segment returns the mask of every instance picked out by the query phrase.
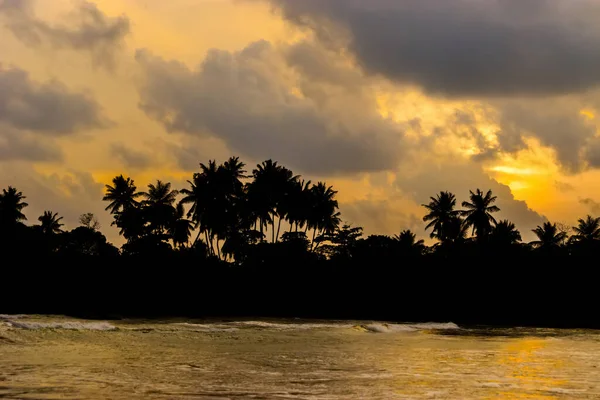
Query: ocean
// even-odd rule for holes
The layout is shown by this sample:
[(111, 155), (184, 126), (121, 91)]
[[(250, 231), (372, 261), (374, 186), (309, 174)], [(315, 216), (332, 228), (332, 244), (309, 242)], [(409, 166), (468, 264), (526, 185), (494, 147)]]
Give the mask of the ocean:
[(238, 321), (156, 320), (85, 321), (67, 317), (0, 315), (0, 399), (313, 399), (326, 400), (351, 399), (600, 399), (600, 332), (585, 330), (570, 330), (514, 328), (460, 327), (452, 323), (398, 324), (370, 321), (242, 320)]

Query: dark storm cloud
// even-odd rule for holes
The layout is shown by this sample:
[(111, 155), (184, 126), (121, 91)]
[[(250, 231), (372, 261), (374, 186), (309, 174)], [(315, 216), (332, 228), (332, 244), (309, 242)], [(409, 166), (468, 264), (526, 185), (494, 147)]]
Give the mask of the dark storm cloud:
[(17, 129), (41, 132), (55, 135), (70, 134), (82, 129), (105, 127), (108, 122), (102, 117), (99, 104), (88, 95), (69, 91), (64, 85), (56, 81), (41, 83), (31, 80), (27, 72), (17, 68), (4, 69), (0, 64), (0, 122)]
[(359, 64), (370, 73), (381, 74), (400, 82), (417, 84), (429, 92), (455, 96), (540, 95), (578, 92), (600, 83), (600, 4), (593, 0), (324, 0), (271, 0), (290, 21), (314, 29), (324, 41), (331, 42), (340, 37), (339, 31), (348, 33), (348, 46), (355, 55)]
[(152, 165), (152, 160), (149, 155), (137, 150), (128, 147), (121, 144), (113, 144), (111, 147), (111, 153), (121, 160), (126, 167), (138, 169), (147, 167)]
[(549, 99), (521, 100), (512, 100), (496, 103), (499, 116), (498, 124), (502, 127), (498, 137), (501, 150), (507, 152), (513, 152), (526, 148), (523, 137), (535, 137), (544, 145), (555, 150), (558, 161), (565, 171), (571, 173), (580, 171), (588, 166), (600, 166), (600, 158), (595, 159), (595, 154), (600, 155), (600, 147), (590, 152), (585, 150), (593, 139), (597, 131), (597, 125), (580, 114), (583, 105), (574, 99), (550, 98)]
[(589, 167), (594, 168), (600, 168), (600, 138), (596, 137), (591, 139), (587, 147), (584, 152), (584, 157), (587, 162)]
[(17, 130), (13, 128), (0, 124), (0, 162), (20, 160), (31, 161), (39, 161), (43, 162), (60, 161), (62, 158), (62, 152), (55, 144), (48, 140), (43, 140), (29, 133)]
[(57, 48), (66, 48), (90, 51), (96, 64), (112, 67), (114, 60), (114, 50), (122, 44), (124, 37), (130, 33), (130, 20), (124, 16), (113, 18), (106, 16), (94, 3), (82, 0), (76, 3), (77, 7), (68, 17), (68, 22), (63, 25), (53, 25), (37, 17), (34, 12), (32, 0), (0, 0), (0, 17), (4, 17), (5, 26), (20, 40), (28, 46), (37, 47), (45, 43)]
[(257, 42), (236, 53), (212, 49), (198, 70), (191, 70), (180, 62), (162, 60), (145, 50), (138, 51), (137, 59), (145, 73), (145, 84), (140, 88), (141, 106), (147, 115), (163, 124), (170, 131), (198, 135), (208, 135), (222, 139), (231, 150), (256, 159), (275, 158), (288, 165), (308, 173), (337, 173), (384, 170), (394, 167), (400, 154), (398, 144), (403, 136), (396, 124), (381, 117), (377, 112), (374, 100), (357, 95), (350, 96), (344, 87), (331, 88), (331, 82), (324, 85), (301, 78), (298, 82), (304, 96), (292, 95), (286, 76), (290, 75), (290, 68), (284, 55), (267, 42)]

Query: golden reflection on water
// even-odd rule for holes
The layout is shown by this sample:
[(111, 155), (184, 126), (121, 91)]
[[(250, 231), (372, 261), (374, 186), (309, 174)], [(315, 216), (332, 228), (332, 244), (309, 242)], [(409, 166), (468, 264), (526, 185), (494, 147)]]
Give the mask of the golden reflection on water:
[[(564, 389), (568, 381), (555, 378), (560, 369), (565, 368), (565, 361), (552, 356), (552, 351), (548, 351), (552, 344), (551, 340), (539, 339), (529, 339), (525, 338), (505, 343), (502, 347), (497, 362), (505, 371), (505, 380), (493, 382), (498, 384), (500, 390), (496, 396), (485, 398), (494, 400), (507, 399), (529, 399), (544, 400), (557, 399), (561, 389)], [(508, 385), (508, 389), (502, 389), (503, 385)], [(552, 394), (554, 390), (558, 391)]]

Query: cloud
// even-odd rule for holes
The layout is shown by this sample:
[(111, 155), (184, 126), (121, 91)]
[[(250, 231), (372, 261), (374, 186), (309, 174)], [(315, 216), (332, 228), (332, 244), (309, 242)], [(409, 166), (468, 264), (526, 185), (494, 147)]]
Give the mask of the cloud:
[(357, 92), (331, 82), (317, 82), (301, 75), (299, 59), (305, 61), (304, 70), (310, 61), (294, 52), (294, 48), (278, 49), (269, 43), (262, 41), (251, 44), (239, 52), (211, 50), (201, 65), (193, 71), (178, 61), (167, 61), (144, 50), (137, 51), (137, 59), (145, 74), (144, 84), (140, 87), (141, 107), (148, 116), (161, 123), (171, 132), (181, 132), (191, 135), (218, 137), (224, 141), (232, 151), (256, 159), (274, 158), (303, 172), (317, 174), (383, 170), (393, 168), (401, 154), (402, 132), (397, 124), (377, 113), (376, 98), (363, 92)]
[(588, 163), (589, 166), (593, 168), (600, 168), (600, 137), (593, 137), (589, 142), (587, 147), (584, 152), (584, 157)]
[(115, 156), (123, 162), (125, 166), (130, 168), (137, 169), (142, 169), (151, 166), (153, 162), (151, 157), (147, 154), (129, 147), (127, 147), (121, 144), (112, 144), (110, 150), (111, 148), (111, 154)]
[(573, 185), (566, 182), (559, 181), (555, 181), (554, 185), (558, 191), (563, 192), (570, 192), (575, 190), (575, 188)]
[(110, 240), (119, 241), (117, 229), (111, 227), (111, 215), (104, 210), (105, 204), (101, 201), (103, 194), (103, 184), (95, 181), (91, 174), (77, 170), (72, 170), (65, 173), (56, 173), (45, 175), (38, 172), (27, 162), (0, 163), (0, 189), (12, 186), (23, 192), (29, 205), (24, 211), (28, 219), (29, 224), (37, 224), (37, 217), (48, 209), (64, 217), (67, 230), (79, 226), (78, 219), (81, 214), (91, 212), (97, 216), (102, 226), (102, 231)]
[(344, 32), (348, 38), (345, 44), (352, 52), (361, 66), (370, 73), (383, 75), (398, 82), (416, 84), (431, 93), (458, 96), (544, 95), (581, 92), (600, 83), (600, 4), (594, 0), (528, 0), (522, 1), (436, 0), (269, 0), (278, 7), (286, 18), (299, 25), (312, 29), (329, 45), (340, 46), (339, 39)]
[(395, 235), (404, 230), (410, 230), (418, 234), (421, 238), (426, 239), (422, 218), (397, 206), (393, 200), (362, 200), (353, 202), (341, 204), (342, 218), (346, 221), (351, 222), (353, 226), (358, 226), (354, 221), (361, 221), (364, 225), (366, 235), (377, 234)]
[(59, 161), (62, 160), (62, 152), (59, 147), (49, 140), (45, 140), (27, 132), (19, 131), (13, 128), (0, 123), (0, 160), (5, 161), (10, 161), (21, 160), (43, 162)]
[(57, 81), (42, 83), (32, 81), (26, 71), (16, 68), (4, 69), (0, 64), (0, 122), (17, 129), (46, 133), (50, 135), (61, 135), (72, 134), (79, 130), (105, 127), (108, 122), (102, 117), (100, 105), (87, 94), (70, 92), (67, 87)]
[(114, 63), (114, 52), (122, 45), (124, 38), (130, 33), (130, 20), (125, 16), (111, 18), (105, 15), (94, 3), (83, 0), (77, 2), (76, 8), (67, 18), (66, 25), (53, 25), (37, 17), (33, 11), (33, 0), (0, 0), (0, 17), (4, 17), (5, 25), (19, 40), (31, 47), (37, 47), (46, 44), (58, 49), (68, 48), (68, 49), (89, 51), (95, 64), (111, 68)]
[(523, 137), (535, 137), (544, 145), (555, 149), (558, 162), (569, 172), (576, 172), (581, 170), (591, 163), (595, 167), (593, 153), (583, 154), (584, 150), (595, 135), (597, 130), (596, 124), (579, 113), (583, 106), (578, 99), (557, 97), (556, 98), (520, 100), (516, 99), (499, 102), (495, 102), (499, 115), (499, 123), (501, 130), (499, 141), (502, 151), (513, 152), (524, 148)]
[(586, 198), (584, 199), (580, 199), (580, 204), (587, 206), (591, 211), (593, 213), (596, 215), (600, 215), (600, 203), (590, 198)]

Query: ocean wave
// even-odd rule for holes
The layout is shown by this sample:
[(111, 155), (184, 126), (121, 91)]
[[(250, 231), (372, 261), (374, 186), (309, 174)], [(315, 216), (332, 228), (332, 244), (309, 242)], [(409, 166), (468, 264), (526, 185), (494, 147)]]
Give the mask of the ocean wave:
[(357, 327), (371, 333), (391, 333), (412, 332), (428, 330), (451, 330), (460, 329), (455, 323), (430, 323), (408, 324), (373, 323), (360, 325)]
[(209, 332), (207, 333), (216, 332), (234, 332), (239, 330), (238, 328), (225, 325), (221, 324), (206, 324), (184, 323), (176, 323), (171, 325), (173, 325), (181, 327), (185, 327), (187, 330), (195, 332)]
[(241, 321), (230, 323), (233, 325), (248, 328), (270, 329), (274, 330), (285, 331), (305, 330), (328, 329), (353, 328), (354, 324), (344, 323), (294, 323), (266, 322), (264, 321)]
[(23, 319), (28, 317), (26, 315), (22, 315), (20, 314), (16, 315), (0, 314), (0, 320), (6, 320)]
[(13, 320), (7, 322), (11, 327), (29, 330), (35, 330), (48, 329), (59, 330), (96, 331), (112, 331), (118, 329), (115, 326), (106, 322), (83, 322), (75, 321), (53, 322), (32, 322), (12, 321)]
[(286, 323), (282, 322), (250, 321), (231, 322), (230, 324), (238, 327), (249, 329), (260, 329), (282, 331), (314, 330), (327, 329), (356, 329), (368, 332), (377, 333), (395, 333), (434, 330), (456, 330), (461, 328), (453, 323), (429, 323), (401, 324), (376, 322), (364, 323), (355, 323), (344, 321), (323, 323), (309, 322), (290, 322)]

